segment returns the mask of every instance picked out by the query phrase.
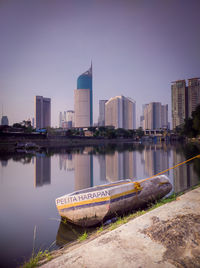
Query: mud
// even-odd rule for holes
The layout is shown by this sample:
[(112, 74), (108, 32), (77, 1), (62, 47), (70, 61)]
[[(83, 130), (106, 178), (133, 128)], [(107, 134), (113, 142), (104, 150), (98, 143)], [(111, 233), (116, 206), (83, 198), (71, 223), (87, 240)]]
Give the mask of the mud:
[(160, 243), (167, 248), (163, 256), (163, 260), (167, 260), (177, 267), (189, 267), (193, 268), (200, 267), (200, 215), (189, 214), (187, 215), (177, 215), (174, 219), (164, 221), (155, 216), (151, 218), (153, 223), (149, 228), (143, 230), (142, 233), (146, 234), (153, 240)]

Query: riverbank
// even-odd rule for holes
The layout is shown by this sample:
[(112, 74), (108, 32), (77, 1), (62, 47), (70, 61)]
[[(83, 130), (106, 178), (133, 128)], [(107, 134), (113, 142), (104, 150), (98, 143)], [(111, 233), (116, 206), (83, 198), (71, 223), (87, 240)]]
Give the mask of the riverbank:
[(116, 229), (96, 237), (92, 236), (91, 238), (80, 243), (77, 243), (71, 247), (61, 249), (54, 253), (54, 258), (57, 254), (58, 257), (42, 266), (45, 268), (52, 267), (95, 267), (123, 267), (196, 267), (200, 266), (200, 187), (195, 189), (184, 194), (173, 201), (153, 210), (130, 221)]
[(47, 137), (43, 135), (36, 135), (28, 134), (26, 135), (11, 136), (1, 137), (0, 140), (0, 153), (9, 152), (14, 152), (16, 148), (16, 144), (19, 143), (24, 143), (31, 142), (44, 149), (63, 148), (74, 148), (84, 146), (89, 146), (113, 144), (128, 143), (134, 143), (138, 145), (139, 141), (137, 141), (132, 138), (119, 138), (111, 139), (105, 138), (83, 137), (74, 137), (58, 136), (60, 137), (53, 136)]

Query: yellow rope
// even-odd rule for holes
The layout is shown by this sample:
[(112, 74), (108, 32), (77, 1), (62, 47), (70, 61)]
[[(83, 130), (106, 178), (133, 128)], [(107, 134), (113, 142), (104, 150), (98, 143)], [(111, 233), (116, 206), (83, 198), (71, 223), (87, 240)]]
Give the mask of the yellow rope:
[(198, 155), (196, 155), (196, 156), (189, 159), (178, 164), (163, 171), (159, 173), (157, 173), (157, 174), (145, 179), (140, 181), (141, 182), (143, 182), (157, 176), (167, 172), (168, 171), (175, 168), (188, 162), (191, 161), (196, 158), (200, 158), (200, 154)]
[[(112, 186), (123, 184), (135, 183), (134, 184), (134, 186), (136, 191), (140, 191), (142, 189), (140, 183), (144, 182), (150, 179), (165, 173), (168, 171), (173, 169), (190, 161), (194, 160), (196, 158), (200, 158), (200, 154), (198, 155), (196, 155), (196, 156), (182, 162), (176, 165), (165, 170), (150, 177), (139, 181), (134, 182), (130, 181), (132, 182), (127, 182), (123, 183), (125, 182), (116, 183), (115, 185), (115, 182)], [(100, 185), (96, 187), (102, 187), (107, 185)]]

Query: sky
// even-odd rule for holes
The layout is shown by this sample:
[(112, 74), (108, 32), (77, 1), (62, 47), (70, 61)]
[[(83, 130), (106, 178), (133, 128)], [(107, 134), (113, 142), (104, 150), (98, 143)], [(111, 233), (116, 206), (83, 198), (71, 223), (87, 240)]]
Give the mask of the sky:
[(171, 82), (176, 80), (200, 77), (200, 0), (0, 0), (0, 98), (1, 114), (8, 115), (9, 125), (34, 117), (34, 96), (39, 95), (51, 98), (51, 110), (52, 126), (59, 126), (59, 112), (74, 109), (74, 89), (76, 89), (78, 76), (89, 69), (92, 60), (93, 68), (93, 112), (94, 122), (98, 121), (99, 105), (99, 100), (106, 99), (119, 95), (129, 97), (136, 101), (137, 123), (142, 112), (142, 105), (154, 101), (169, 105), (169, 118), (171, 122)]

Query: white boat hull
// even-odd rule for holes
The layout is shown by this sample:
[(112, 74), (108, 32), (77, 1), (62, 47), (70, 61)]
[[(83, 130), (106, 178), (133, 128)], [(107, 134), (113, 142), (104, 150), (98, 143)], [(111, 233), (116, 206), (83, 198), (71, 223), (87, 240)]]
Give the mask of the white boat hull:
[(89, 226), (96, 225), (100, 223), (113, 216), (119, 215), (124, 213), (130, 210), (141, 208), (150, 203), (165, 196), (165, 195), (171, 191), (172, 187), (167, 177), (162, 175), (140, 183), (140, 187), (137, 188), (135, 183), (129, 180), (121, 181), (102, 186), (98, 186), (86, 189), (66, 195), (56, 199), (56, 205), (59, 212), (60, 216), (65, 218), (69, 221), (75, 224), (82, 226)]

